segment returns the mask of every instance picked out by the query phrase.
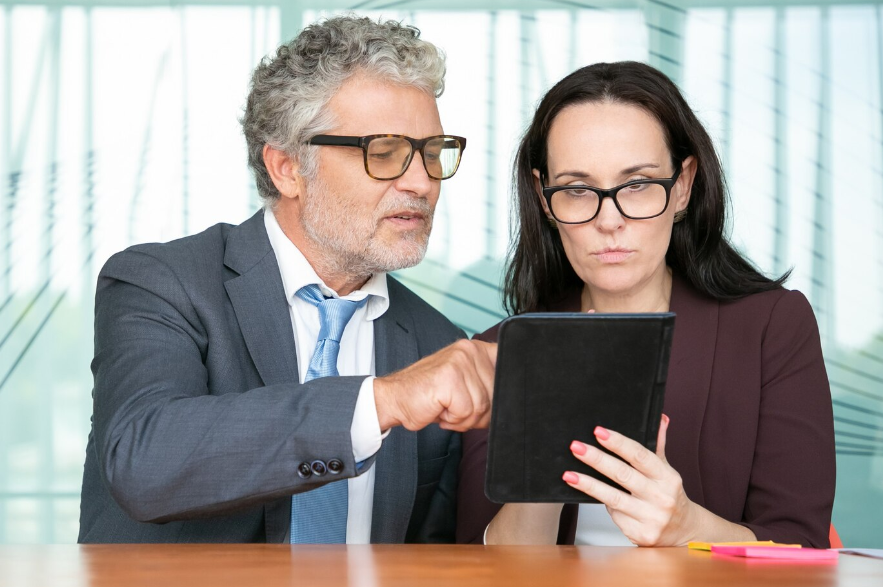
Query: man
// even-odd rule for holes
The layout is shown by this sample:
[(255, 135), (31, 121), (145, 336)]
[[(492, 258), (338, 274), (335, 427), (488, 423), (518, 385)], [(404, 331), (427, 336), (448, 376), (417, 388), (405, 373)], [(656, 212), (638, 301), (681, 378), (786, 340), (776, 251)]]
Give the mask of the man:
[(386, 273), (418, 263), (424, 254), (442, 181), (455, 173), (466, 139), (444, 135), (434, 98), (443, 90), (444, 58), (414, 28), (341, 16), (309, 27), (255, 70), (242, 124), (264, 209), (240, 226), (218, 225), (196, 235), (166, 244), (138, 245), (112, 257), (100, 273), (96, 297), (93, 425), (88, 444), (82, 496), (80, 542), (453, 542), (460, 430), (487, 426), (496, 347), (464, 340), (456, 327)]

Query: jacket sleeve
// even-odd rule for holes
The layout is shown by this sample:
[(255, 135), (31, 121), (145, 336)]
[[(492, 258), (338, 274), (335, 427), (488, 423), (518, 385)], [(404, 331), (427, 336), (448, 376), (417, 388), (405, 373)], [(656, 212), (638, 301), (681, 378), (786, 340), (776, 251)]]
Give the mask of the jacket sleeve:
[[(302, 385), (296, 383), (270, 386), (219, 395), (209, 394), (208, 372), (204, 364), (209, 339), (183, 286), (169, 266), (149, 254), (130, 250), (111, 257), (100, 274), (96, 296), (93, 410), (93, 431), (101, 474), (115, 500), (128, 515), (141, 522), (162, 522), (219, 515), (312, 488), (324, 482), (356, 475), (349, 430), (362, 377), (321, 378)], [(344, 463), (342, 474), (303, 479), (296, 473), (299, 463), (335, 457)], [(367, 471), (373, 457), (360, 470)]]
[(788, 292), (774, 305), (762, 342), (762, 386), (756, 446), (742, 523), (754, 532), (758, 540), (797, 543), (817, 547), (827, 547), (835, 487), (835, 458), (833, 416), (830, 389), (823, 359), (818, 329), (810, 304), (800, 292)]

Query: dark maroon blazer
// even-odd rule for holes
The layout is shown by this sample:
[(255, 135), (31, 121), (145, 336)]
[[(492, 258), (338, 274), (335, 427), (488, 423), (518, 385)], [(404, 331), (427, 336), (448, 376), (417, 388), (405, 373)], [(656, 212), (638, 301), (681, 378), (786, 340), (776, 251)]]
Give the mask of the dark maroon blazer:
[[(800, 292), (782, 289), (751, 295), (735, 301), (718, 301), (700, 294), (686, 280), (674, 275), (670, 309), (677, 314), (664, 408), (671, 421), (667, 434), (666, 458), (682, 477), (687, 497), (724, 519), (750, 528), (758, 539), (827, 548), (835, 486), (835, 455), (832, 404), (817, 326), (810, 304)], [(483, 532), (501, 506), (490, 502), (483, 493), (487, 453), (487, 431), (472, 431), (464, 435), (458, 502), (458, 542), (482, 542)], [(563, 512), (559, 543), (573, 540), (576, 507), (567, 506)], [(577, 290), (552, 311), (579, 311), (580, 299)], [(476, 338), (495, 342), (499, 324)]]

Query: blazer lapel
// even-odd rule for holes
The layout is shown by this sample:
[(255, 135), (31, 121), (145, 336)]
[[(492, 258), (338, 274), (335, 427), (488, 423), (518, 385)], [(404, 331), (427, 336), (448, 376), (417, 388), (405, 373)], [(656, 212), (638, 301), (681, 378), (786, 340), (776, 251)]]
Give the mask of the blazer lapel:
[(225, 282), (225, 287), (237, 318), (250, 355), (264, 384), (268, 386), (298, 380), (294, 339), (290, 316), (278, 265), (267, 236), (262, 211), (232, 231), (228, 239), (225, 255), (225, 265), (240, 275)]
[(705, 502), (699, 471), (699, 450), (700, 436), (711, 383), (717, 335), (719, 302), (696, 291), (681, 277), (674, 275), (670, 308), (676, 317), (664, 410), (672, 419), (672, 427), (668, 434), (666, 444), (666, 456), (670, 463), (681, 475), (685, 490), (690, 499), (700, 504)]
[[(375, 476), (371, 539), (371, 543), (400, 543), (404, 541), (416, 492), (417, 472), (417, 434), (402, 427), (395, 427), (383, 442), (374, 464)], [(411, 315), (403, 311), (402, 305), (395, 294), (398, 283), (388, 276), (389, 283), (390, 303), (388, 310), (374, 322), (375, 354), (375, 370), (377, 376), (383, 376), (409, 365), (419, 359), (415, 328)]]
[[(225, 287), (236, 316), (249, 353), (265, 386), (299, 381), (293, 330), (279, 268), (265, 229), (262, 210), (250, 219), (232, 230), (228, 238), (225, 254), (225, 265), (239, 275), (225, 282)], [(264, 505), (266, 541), (278, 543), (286, 541), (290, 526), (291, 498), (284, 497)]]
[[(299, 381), (293, 332), (278, 265), (267, 236), (262, 211), (229, 233), (224, 264), (239, 275), (225, 282), (225, 286), (251, 357), (264, 384), (269, 385)], [(371, 538), (373, 543), (398, 543), (404, 541), (416, 490), (417, 470), (417, 433), (396, 426), (385, 439), (375, 461), (375, 482)], [(377, 376), (386, 375), (418, 360), (419, 356), (413, 320), (396, 295), (398, 283), (389, 277), (390, 308), (374, 322), (375, 355), (375, 371)], [(284, 542), (290, 530), (290, 498), (286, 497), (264, 505), (266, 542)]]

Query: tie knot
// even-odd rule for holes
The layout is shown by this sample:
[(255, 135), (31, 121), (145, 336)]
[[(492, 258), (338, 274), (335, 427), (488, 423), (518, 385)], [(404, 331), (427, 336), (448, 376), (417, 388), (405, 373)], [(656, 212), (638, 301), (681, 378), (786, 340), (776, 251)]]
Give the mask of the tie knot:
[(299, 289), (296, 295), (300, 298), (316, 306), (319, 310), (320, 324), (319, 341), (330, 339), (339, 343), (343, 332), (347, 324), (357, 309), (367, 303), (368, 296), (359, 301), (354, 301), (335, 298), (325, 298), (317, 284), (311, 284)]

